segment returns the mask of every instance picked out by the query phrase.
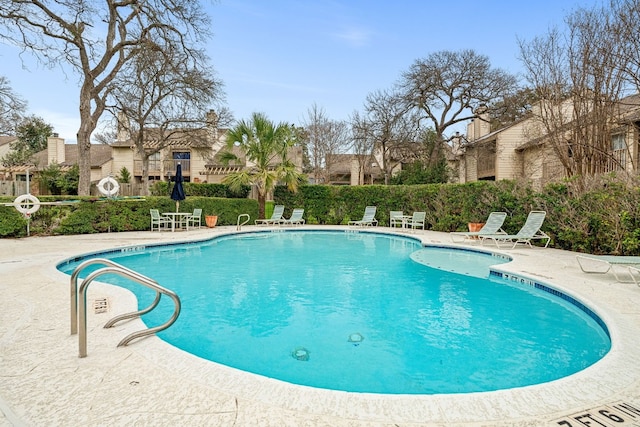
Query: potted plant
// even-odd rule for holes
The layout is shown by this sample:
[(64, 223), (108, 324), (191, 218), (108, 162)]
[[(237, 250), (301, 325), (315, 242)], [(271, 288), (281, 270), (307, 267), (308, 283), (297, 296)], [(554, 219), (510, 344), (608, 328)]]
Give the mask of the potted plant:
[(205, 218), (205, 222), (208, 228), (214, 228), (217, 223), (218, 217), (217, 215), (206, 215)]
[(469, 222), (468, 225), (469, 232), (477, 232), (486, 224), (483, 222)]

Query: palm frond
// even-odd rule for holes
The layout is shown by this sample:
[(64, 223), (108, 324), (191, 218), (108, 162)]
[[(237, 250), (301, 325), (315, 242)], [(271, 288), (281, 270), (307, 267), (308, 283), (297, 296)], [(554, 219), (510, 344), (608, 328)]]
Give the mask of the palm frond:
[(292, 129), (287, 123), (280, 123), (275, 125), (262, 113), (253, 113), (249, 121), (241, 121), (232, 129), (227, 132), (226, 141), (228, 149), (237, 146), (245, 153), (247, 164), (252, 165), (249, 169), (229, 176), (223, 181), (231, 186), (233, 181), (237, 185), (253, 184), (257, 187), (259, 194), (263, 196), (272, 190), (280, 182), (286, 183), (292, 191), (296, 190), (304, 178), (296, 169), (292, 162), (288, 158), (288, 150), (295, 142)]
[(252, 176), (245, 171), (240, 171), (238, 172), (232, 173), (226, 176), (222, 181), (222, 183), (228, 185), (232, 191), (238, 191), (245, 185), (249, 185), (253, 184)]

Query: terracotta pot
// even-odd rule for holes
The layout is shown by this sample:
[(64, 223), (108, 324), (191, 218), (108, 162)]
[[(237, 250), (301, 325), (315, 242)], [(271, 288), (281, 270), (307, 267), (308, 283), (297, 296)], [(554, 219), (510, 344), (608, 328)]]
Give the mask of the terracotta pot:
[(207, 227), (212, 228), (214, 228), (217, 223), (218, 216), (210, 215), (209, 216), (205, 216), (205, 220)]
[(479, 223), (472, 222), (468, 223), (468, 228), (470, 232), (477, 232), (486, 224), (484, 223)]

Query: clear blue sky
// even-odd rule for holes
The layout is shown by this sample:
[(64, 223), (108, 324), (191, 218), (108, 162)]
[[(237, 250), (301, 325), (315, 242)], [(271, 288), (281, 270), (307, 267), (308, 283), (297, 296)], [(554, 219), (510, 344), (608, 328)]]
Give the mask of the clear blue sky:
[[(354, 110), (360, 110), (368, 93), (391, 87), (414, 61), (436, 51), (470, 49), (489, 57), (492, 65), (516, 74), (522, 71), (518, 56), (517, 37), (527, 40), (545, 33), (550, 26), (563, 23), (561, 19), (577, 6), (599, 4), (598, 0), (547, 0), (507, 2), (500, 0), (442, 2), (433, 0), (397, 0), (393, 1), (349, 0), (221, 0), (209, 3), (205, 0), (212, 22), (213, 37), (207, 49), (214, 69), (225, 85), (227, 105), (237, 119), (248, 118), (252, 112), (263, 112), (273, 121), (301, 124), (308, 110), (314, 103), (323, 108), (331, 119), (346, 120)], [(28, 112), (45, 118), (67, 142), (74, 142), (78, 126), (78, 87), (76, 74), (58, 69), (44, 69), (24, 53), (25, 71), (17, 49), (0, 44), (0, 73), (9, 79), (14, 90), (28, 101)]]

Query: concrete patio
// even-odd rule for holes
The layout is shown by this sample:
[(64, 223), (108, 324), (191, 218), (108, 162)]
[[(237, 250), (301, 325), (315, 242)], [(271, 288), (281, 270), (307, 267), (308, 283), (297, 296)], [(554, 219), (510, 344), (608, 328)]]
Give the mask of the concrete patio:
[[(451, 395), (382, 395), (341, 392), (298, 386), (225, 367), (185, 353), (152, 336), (118, 349), (117, 343), (129, 333), (144, 327), (138, 319), (105, 330), (102, 325), (116, 314), (136, 310), (135, 298), (124, 289), (98, 283), (89, 287), (88, 303), (105, 298), (110, 305), (107, 313), (88, 312), (88, 358), (78, 358), (78, 337), (69, 334), (69, 278), (55, 269), (57, 263), (72, 256), (117, 247), (206, 238), (236, 230), (234, 226), (174, 233), (142, 232), (0, 239), (0, 426), (123, 426), (128, 425), (151, 426), (201, 425), (206, 426), (488, 426), (640, 426), (640, 288), (634, 284), (616, 282), (613, 274), (591, 275), (581, 272), (573, 253), (554, 249), (525, 248), (497, 251), (510, 254), (515, 261), (500, 266), (501, 271), (552, 285), (590, 306), (608, 325), (612, 338), (612, 349), (601, 361), (573, 376), (534, 386), (492, 392)], [(410, 234), (421, 238), (424, 244), (454, 245), (446, 233), (420, 231)], [(392, 232), (389, 228), (378, 227), (366, 231)]]

